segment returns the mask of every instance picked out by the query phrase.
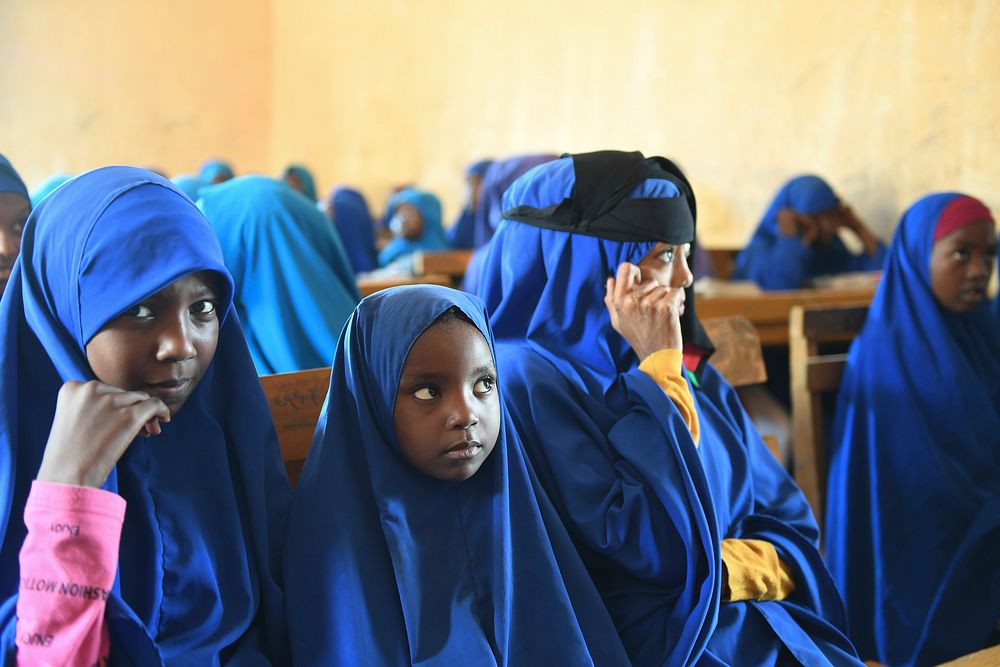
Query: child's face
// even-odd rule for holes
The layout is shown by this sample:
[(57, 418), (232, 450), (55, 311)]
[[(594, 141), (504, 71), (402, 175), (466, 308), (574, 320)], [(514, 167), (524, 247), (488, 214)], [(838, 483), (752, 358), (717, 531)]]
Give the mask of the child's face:
[(414, 241), (419, 239), (423, 232), (423, 219), (421, 214), (417, 208), (408, 203), (403, 203), (398, 205), (394, 214), (393, 219), (390, 223), (390, 226), (395, 233), (408, 240)]
[(490, 349), (483, 335), (471, 324), (459, 321), (433, 323), (415, 342), (404, 364), (395, 400), (394, 427), (403, 455), (420, 471), (435, 478), (448, 481), (466, 480), (475, 474), (492, 451), (499, 436), (501, 411), (495, 377), (496, 373)]
[(284, 181), (292, 188), (298, 192), (304, 194), (304, 187), (298, 175), (293, 171), (289, 171), (284, 174)]
[(931, 251), (930, 270), (932, 291), (937, 300), (945, 309), (957, 313), (966, 313), (972, 310), (986, 298), (986, 291), (997, 256), (997, 243), (995, 227), (990, 220), (966, 225), (936, 241)]
[(141, 391), (161, 399), (174, 415), (194, 390), (214, 356), (219, 336), (219, 315), (216, 308), (218, 293), (213, 286), (216, 282), (213, 272), (202, 271), (180, 279), (148, 297), (106, 324), (86, 345), (86, 356), (98, 381), (129, 391)]
[(2, 295), (10, 276), (15, 261), (20, 249), (21, 234), (25, 223), (30, 214), (30, 203), (23, 196), (16, 193), (5, 192), (0, 194), (0, 295)]

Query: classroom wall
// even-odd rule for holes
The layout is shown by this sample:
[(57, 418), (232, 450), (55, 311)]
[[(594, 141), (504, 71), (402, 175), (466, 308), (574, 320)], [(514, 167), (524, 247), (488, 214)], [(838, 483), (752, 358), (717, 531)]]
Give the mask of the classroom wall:
[(0, 150), (11, 159), (31, 188), (55, 171), (75, 172), (107, 164), (137, 164), (154, 166), (173, 174), (195, 170), (205, 158), (218, 154), (230, 158), (237, 168), (267, 166), (271, 123), (271, 0), (244, 0), (233, 4), (178, 0), (150, 2), (143, 0), (32, 0), (25, 2), (4, 0), (0, 5)]
[(925, 191), (964, 188), (1000, 211), (1000, 131), (995, 120), (1000, 94), (1000, 5), (990, 0), (847, 0), (838, 3), (738, 0), (638, 0), (612, 5), (594, 0), (436, 0), (420, 3), (396, 0), (250, 0), (230, 3), (34, 0), (0, 4), (0, 145), (32, 185), (56, 170), (72, 171), (110, 162), (154, 163), (173, 173), (189, 170), (214, 153), (231, 158), (238, 170), (276, 173), (291, 160), (312, 166), (322, 191), (339, 180), (359, 185), (379, 209), (391, 185), (412, 181), (441, 192), (449, 219), (457, 212), (463, 167), (477, 157), (540, 151), (580, 151), (612, 147), (671, 155), (689, 172), (700, 198), (700, 232), (709, 246), (741, 246), (782, 180), (804, 169), (824, 174), (875, 230), (887, 237), (903, 207)]

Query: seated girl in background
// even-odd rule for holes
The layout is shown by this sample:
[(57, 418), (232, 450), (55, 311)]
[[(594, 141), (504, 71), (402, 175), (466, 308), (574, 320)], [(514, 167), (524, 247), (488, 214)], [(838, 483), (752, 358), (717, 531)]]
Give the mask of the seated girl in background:
[[(827, 183), (817, 176), (807, 175), (791, 179), (778, 191), (748, 244), (738, 255), (731, 280), (752, 280), (765, 290), (789, 290), (804, 287), (809, 280), (819, 276), (851, 272), (880, 270), (884, 262), (885, 247), (856, 216), (851, 208), (842, 202)], [(852, 254), (838, 236), (837, 229), (848, 229), (860, 239), (865, 250), (859, 255)]]
[(294, 164), (287, 167), (282, 176), (282, 180), (293, 189), (308, 198), (313, 202), (317, 202), (317, 197), (314, 179), (310, 171), (305, 166)]
[(440, 286), (408, 286), (382, 291), (363, 300), (343, 331), (332, 371), (330, 390), (296, 493), (286, 536), (284, 569), (293, 660), (302, 665), (628, 665), (628, 660), (607, 613), (554, 510), (537, 487), (503, 403), (494, 365), (492, 335), (480, 300)]
[(23, 228), (32, 208), (27, 188), (17, 172), (6, 158), (0, 153), (0, 297), (3, 294), (19, 252)]
[(378, 257), (379, 266), (384, 266), (408, 257), (417, 251), (426, 250), (443, 250), (448, 248), (443, 232), (441, 205), (437, 197), (429, 192), (413, 188), (406, 188), (392, 197), (386, 215), (394, 238), (383, 248)]
[(201, 165), (198, 176), (208, 185), (213, 185), (225, 182), (234, 178), (234, 172), (231, 166), (226, 162), (216, 159), (211, 159), (206, 161)]
[(27, 222), (22, 259), (0, 304), (0, 520), (4, 533), (0, 562), (4, 664), (106, 664), (108, 657), (123, 664), (284, 664), (287, 657), (282, 598), (276, 577), (290, 492), (268, 411), (231, 304), (233, 286), (212, 231), (193, 203), (164, 179), (140, 168), (108, 167), (75, 177), (45, 199)]
[(330, 366), (338, 335), (360, 298), (353, 271), (338, 235), (322, 212), (283, 183), (264, 176), (243, 176), (221, 185), (203, 190), (198, 203), (219, 238), (226, 264), (236, 283), (235, 305), (245, 329), (247, 342), (259, 373), (267, 374)]
[(364, 196), (357, 190), (343, 186), (337, 186), (331, 192), (326, 202), (325, 209), (342, 242), (353, 270), (356, 274), (374, 270), (377, 265), (377, 252), (375, 246), (375, 225)]
[(474, 249), (477, 202), (484, 176), (493, 162), (490, 160), (480, 160), (468, 166), (465, 172), (465, 185), (461, 212), (452, 225), (446, 232), (446, 239), (451, 248), (462, 249)]
[(859, 664), (846, 636), (842, 602), (818, 552), (818, 529), (803, 495), (763, 443), (729, 384), (706, 359), (713, 349), (694, 312), (693, 278), (686, 259), (695, 235), (695, 199), (686, 178), (668, 159), (605, 151), (565, 157), (528, 171), (504, 195), (504, 218), (492, 241), (481, 288), (498, 341), (497, 362), (513, 418), (538, 477), (573, 537), (636, 665), (836, 665)]
[(989, 210), (979, 201), (964, 194), (932, 194), (916, 202), (898, 222), (885, 271), (861, 332), (852, 345), (840, 391), (831, 449), (825, 540), (828, 563), (845, 596), (852, 635), (863, 656), (895, 666), (934, 665), (997, 642), (1000, 607), (1000, 323), (991, 315), (985, 292), (997, 258), (996, 226)]

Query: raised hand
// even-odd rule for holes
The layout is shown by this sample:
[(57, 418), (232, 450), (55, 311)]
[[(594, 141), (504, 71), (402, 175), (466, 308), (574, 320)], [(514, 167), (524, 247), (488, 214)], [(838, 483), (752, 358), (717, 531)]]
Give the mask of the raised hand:
[(617, 276), (607, 278), (605, 303), (610, 315), (613, 327), (631, 346), (641, 361), (653, 353), (662, 349), (682, 350), (683, 344), (679, 317), (683, 314), (685, 296), (683, 287), (671, 288), (651, 280), (642, 282), (640, 269), (635, 264), (624, 262), (618, 268)]

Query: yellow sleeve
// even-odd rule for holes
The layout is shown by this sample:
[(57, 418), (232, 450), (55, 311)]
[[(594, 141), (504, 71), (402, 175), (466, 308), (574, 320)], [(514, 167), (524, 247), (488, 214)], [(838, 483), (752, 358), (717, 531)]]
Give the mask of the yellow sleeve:
[(683, 357), (681, 351), (670, 349), (662, 349), (652, 354), (640, 363), (639, 369), (651, 377), (665, 392), (677, 407), (688, 426), (695, 444), (698, 445), (700, 432), (698, 417), (694, 406), (694, 402), (687, 383), (681, 374)]
[(779, 557), (774, 546), (767, 541), (757, 540), (723, 539), (721, 546), (723, 569), (723, 602), (733, 602), (747, 600), (781, 600), (787, 598), (796, 588), (790, 569)]

